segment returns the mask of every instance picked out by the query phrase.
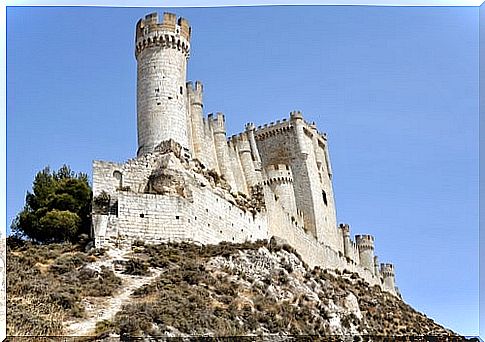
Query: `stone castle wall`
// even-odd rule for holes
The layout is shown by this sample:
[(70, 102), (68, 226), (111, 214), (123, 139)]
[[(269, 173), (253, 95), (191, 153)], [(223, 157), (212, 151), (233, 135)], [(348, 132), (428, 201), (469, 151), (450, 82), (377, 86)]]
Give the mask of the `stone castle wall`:
[(141, 240), (151, 243), (160, 243), (166, 241), (193, 241), (205, 244), (214, 244), (223, 241), (237, 242), (252, 241), (268, 238), (266, 215), (253, 215), (234, 206), (210, 191), (194, 188), (191, 200), (176, 196), (123, 192), (118, 195), (118, 209), (117, 214), (109, 215), (98, 215), (97, 220), (102, 220), (102, 216), (109, 217), (108, 221), (100, 222), (98, 229), (98, 246), (102, 246), (104, 242), (116, 243), (116, 241), (132, 242), (136, 240)]

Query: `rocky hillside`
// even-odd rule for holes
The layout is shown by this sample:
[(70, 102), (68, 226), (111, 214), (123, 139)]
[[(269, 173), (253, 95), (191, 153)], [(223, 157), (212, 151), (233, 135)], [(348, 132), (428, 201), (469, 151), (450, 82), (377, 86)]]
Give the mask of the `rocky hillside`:
[(289, 246), (270, 244), (265, 241), (255, 243), (237, 244), (224, 243), (212, 246), (201, 246), (185, 243), (180, 244), (146, 245), (139, 243), (130, 250), (113, 249), (106, 251), (92, 249), (87, 253), (82, 246), (62, 245), (39, 246), (9, 243), (7, 251), (8, 264), (8, 335), (95, 335), (99, 337), (116, 336), (185, 336), (192, 335), (221, 336), (262, 335), (266, 336), (305, 335), (449, 335), (453, 333), (413, 309), (401, 300), (374, 287), (370, 287), (355, 274), (316, 269), (310, 270)]

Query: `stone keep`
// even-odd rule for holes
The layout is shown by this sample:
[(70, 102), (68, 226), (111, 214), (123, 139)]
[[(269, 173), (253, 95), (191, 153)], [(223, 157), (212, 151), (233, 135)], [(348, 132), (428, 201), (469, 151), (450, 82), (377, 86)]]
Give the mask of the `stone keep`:
[(174, 14), (165, 13), (162, 22), (158, 23), (158, 15), (154, 13), (147, 16), (136, 24), (135, 49), (135, 54), (137, 61), (137, 109), (138, 131), (138, 156), (152, 151), (160, 142), (171, 139), (176, 140), (183, 148), (189, 149), (189, 133), (187, 105), (186, 78), (187, 61), (189, 57), (191, 29), (187, 21), (181, 17), (178, 21)]
[(257, 127), (249, 122), (242, 133), (227, 138), (224, 112), (204, 114), (202, 82), (186, 82), (187, 63), (190, 51), (191, 28), (188, 21), (166, 12), (161, 21), (155, 12), (137, 22), (135, 37), (135, 55), (137, 62), (137, 104), (138, 146), (137, 157), (124, 163), (95, 161), (93, 165), (93, 213), (92, 232), (97, 246), (112, 245), (128, 245), (137, 239), (152, 243), (168, 241), (192, 241), (197, 243), (240, 242), (274, 238), (278, 241), (284, 241), (294, 247), (309, 265), (356, 272), (371, 285), (376, 285), (393, 294), (398, 294), (394, 279), (394, 265), (386, 263), (379, 265), (374, 252), (374, 236), (358, 234), (352, 242), (349, 224), (337, 224), (327, 135), (318, 131), (314, 123), (307, 122), (300, 111), (292, 111), (289, 117)]

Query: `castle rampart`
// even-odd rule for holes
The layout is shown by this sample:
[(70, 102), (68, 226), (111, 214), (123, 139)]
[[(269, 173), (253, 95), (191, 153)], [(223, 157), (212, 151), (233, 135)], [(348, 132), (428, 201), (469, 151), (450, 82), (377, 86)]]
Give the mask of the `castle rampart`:
[(165, 12), (161, 23), (156, 14), (150, 14), (136, 24), (135, 53), (137, 61), (137, 96), (138, 148), (137, 157), (124, 163), (116, 163), (97, 161), (93, 163), (93, 233), (97, 247), (109, 244), (128, 244), (140, 239), (150, 243), (169, 241), (191, 241), (206, 244), (224, 241), (241, 242), (274, 237), (286, 240), (309, 265), (356, 272), (371, 285), (378, 285), (390, 293), (396, 293), (393, 264), (381, 264), (380, 269), (374, 251), (374, 238), (369, 235), (356, 235), (355, 242), (350, 239), (350, 226), (346, 224), (337, 225), (327, 135), (319, 132), (315, 124), (305, 121), (300, 111), (291, 111), (289, 118), (256, 127), (253, 123), (246, 124), (244, 131), (227, 139), (224, 114), (220, 113), (204, 115), (202, 82), (186, 82), (186, 70), (190, 49), (191, 28), (186, 20)]

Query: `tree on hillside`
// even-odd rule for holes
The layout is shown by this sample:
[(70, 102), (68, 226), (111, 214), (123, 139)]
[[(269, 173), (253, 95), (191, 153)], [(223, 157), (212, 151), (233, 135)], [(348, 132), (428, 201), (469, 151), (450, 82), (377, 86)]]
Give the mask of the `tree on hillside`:
[(89, 234), (90, 226), (90, 217), (92, 193), (86, 174), (82, 173), (75, 174), (68, 166), (64, 165), (56, 172), (47, 167), (37, 173), (34, 180), (31, 192), (27, 192), (25, 205), (22, 211), (17, 215), (12, 224), (12, 231), (17, 235), (27, 237), (37, 242), (46, 243), (68, 241), (74, 242), (80, 234)]

